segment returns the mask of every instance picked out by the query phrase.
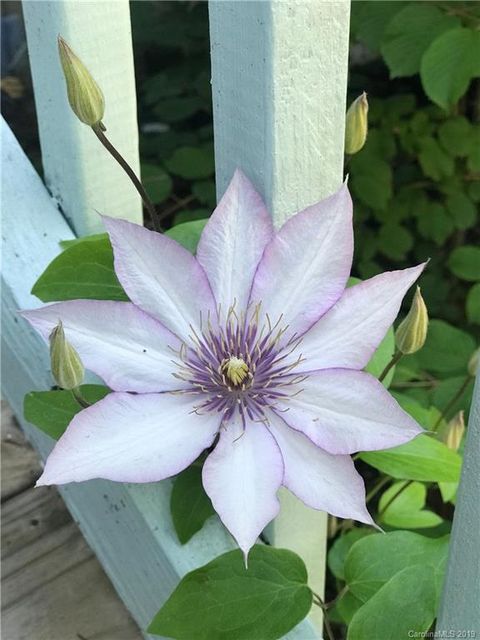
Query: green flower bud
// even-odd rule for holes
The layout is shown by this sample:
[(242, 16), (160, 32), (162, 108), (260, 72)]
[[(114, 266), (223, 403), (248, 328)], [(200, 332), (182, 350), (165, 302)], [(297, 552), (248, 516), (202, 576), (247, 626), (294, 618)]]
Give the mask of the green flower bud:
[(367, 95), (364, 91), (350, 106), (346, 115), (345, 142), (345, 153), (349, 155), (353, 155), (362, 149), (366, 141), (368, 129), (368, 106)]
[(442, 439), (447, 447), (455, 451), (459, 449), (463, 435), (465, 431), (464, 411), (459, 411), (448, 423), (442, 434)]
[(475, 377), (477, 374), (479, 368), (480, 358), (480, 348), (479, 346), (474, 352), (470, 358), (469, 362), (468, 363), (468, 372), (470, 376)]
[(84, 367), (78, 354), (71, 344), (66, 340), (62, 323), (60, 320), (49, 336), (50, 344), (51, 369), (54, 378), (58, 386), (63, 389), (71, 390), (81, 385), (84, 378)]
[(71, 107), (76, 116), (84, 123), (90, 126), (98, 125), (103, 118), (105, 109), (103, 93), (85, 66), (63, 39), (59, 35), (58, 40), (58, 47), (60, 59), (66, 81), (68, 98)]
[(395, 333), (395, 340), (398, 351), (405, 355), (414, 353), (421, 349), (425, 343), (428, 327), (428, 312), (420, 291), (420, 287), (417, 287), (410, 310), (405, 318), (400, 324)]

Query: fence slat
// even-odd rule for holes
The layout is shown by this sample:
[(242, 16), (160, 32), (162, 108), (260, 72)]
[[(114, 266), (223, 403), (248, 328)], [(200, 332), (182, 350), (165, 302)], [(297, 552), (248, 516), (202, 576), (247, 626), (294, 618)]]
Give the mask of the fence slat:
[[(349, 16), (350, 4), (348, 0), (310, 2), (294, 0), (289, 2), (210, 2), (210, 16), (217, 194), (222, 194), (235, 168), (241, 167), (265, 197), (278, 227), (294, 212), (330, 194), (340, 186), (342, 180), (344, 128), (348, 56)], [(306, 560), (312, 584), (319, 593), (323, 593), (326, 529), (326, 515), (306, 508), (285, 491), (282, 498), (284, 507), (274, 526), (275, 544), (295, 549)], [(317, 625), (321, 625), (321, 615), (318, 610), (313, 615)]]
[[(173, 528), (169, 505), (171, 487), (168, 481), (148, 485), (130, 485), (98, 480), (62, 486), (60, 491), (69, 509), (111, 580), (115, 588), (141, 629), (145, 629), (155, 613), (185, 574), (235, 546), (232, 539), (215, 517), (184, 546), (179, 543)], [(46, 266), (58, 253), (59, 241), (73, 238), (72, 232), (6, 124), (2, 121), (1, 135), (2, 167), (3, 260), (1, 281), (2, 307), (2, 394), (8, 401), (27, 435), (45, 460), (54, 442), (23, 418), (23, 398), (28, 391), (49, 389), (52, 384), (47, 348), (36, 332), (18, 315), (18, 310), (40, 306), (39, 301), (30, 294), (30, 288)], [(306, 621), (286, 636), (290, 640), (316, 640), (317, 636)]]
[(480, 380), (477, 374), (464, 451), (461, 481), (458, 489), (452, 530), (447, 569), (436, 630), (439, 637), (480, 638), (480, 548), (478, 538), (480, 528)]
[(103, 148), (87, 126), (78, 121), (70, 109), (66, 96), (65, 83), (57, 53), (57, 35), (62, 35), (86, 64), (103, 90), (106, 101), (105, 123), (108, 136), (138, 173), (139, 167), (135, 85), (129, 7), (127, 0), (96, 2), (77, 2), (24, 0), (23, 7), (36, 105), (45, 179), (50, 192), (57, 201), (78, 235), (82, 235), (104, 231), (98, 212), (142, 223), (142, 207), (138, 194), (122, 170)]

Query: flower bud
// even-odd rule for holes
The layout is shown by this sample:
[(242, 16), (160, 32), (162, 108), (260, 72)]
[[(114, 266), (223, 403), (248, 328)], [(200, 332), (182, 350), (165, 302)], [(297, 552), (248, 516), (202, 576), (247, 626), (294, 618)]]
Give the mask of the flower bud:
[(413, 354), (423, 347), (426, 339), (428, 324), (428, 312), (420, 291), (420, 287), (417, 287), (410, 310), (405, 318), (400, 324), (395, 333), (395, 340), (397, 348), (402, 354)]
[(66, 340), (62, 323), (60, 320), (58, 325), (54, 328), (49, 337), (50, 343), (51, 371), (57, 384), (60, 388), (70, 390), (75, 388), (82, 384), (84, 377), (84, 367), (78, 354), (71, 344)]
[(456, 451), (459, 449), (463, 435), (465, 431), (464, 412), (463, 410), (457, 413), (448, 423), (442, 434), (442, 439), (448, 448)]
[(58, 40), (58, 46), (59, 54), (66, 82), (69, 103), (76, 116), (84, 123), (90, 126), (98, 125), (103, 118), (105, 109), (103, 93), (85, 66), (63, 39), (59, 35)]
[(345, 153), (349, 155), (353, 155), (362, 149), (366, 141), (368, 128), (368, 106), (367, 95), (364, 91), (350, 106), (346, 115), (345, 144)]
[(468, 368), (468, 372), (470, 376), (475, 377), (477, 374), (479, 368), (480, 358), (480, 347), (474, 351), (474, 352), (470, 358), (467, 368)]

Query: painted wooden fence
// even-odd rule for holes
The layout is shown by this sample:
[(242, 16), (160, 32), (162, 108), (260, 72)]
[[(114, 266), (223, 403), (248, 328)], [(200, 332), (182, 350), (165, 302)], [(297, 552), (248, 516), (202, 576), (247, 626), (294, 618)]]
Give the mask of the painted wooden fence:
[[(112, 140), (134, 167), (138, 169), (136, 102), (128, 0), (87, 2), (23, 1), (47, 191), (6, 124), (2, 123), (4, 265), (2, 270), (3, 356), (2, 391), (34, 444), (45, 458), (53, 442), (26, 423), (22, 416), (23, 394), (33, 389), (48, 389), (51, 383), (47, 350), (36, 334), (18, 316), (16, 310), (40, 305), (29, 292), (35, 280), (59, 250), (58, 241), (100, 230), (98, 211), (140, 222), (141, 204), (133, 187), (87, 128), (76, 120), (67, 105), (63, 78), (57, 58), (56, 37), (60, 32), (85, 61), (104, 90), (107, 106), (105, 122)], [(307, 0), (239, 2), (232, 0), (210, 2), (213, 101), (218, 195), (222, 193), (235, 167), (240, 165), (264, 195), (278, 227), (290, 213), (334, 191), (342, 181), (344, 121), (347, 72), (349, 17), (349, 0)], [(178, 544), (169, 515), (169, 481), (150, 485), (124, 485), (101, 480), (62, 487), (61, 492), (69, 508), (139, 626), (144, 629), (182, 575), (234, 546), (230, 537), (214, 518), (185, 547)], [(276, 545), (292, 548), (305, 557), (314, 589), (322, 593), (325, 559), (326, 515), (306, 508), (289, 494), (284, 494), (282, 511), (270, 532)], [(317, 611), (288, 635), (289, 639), (308, 640), (321, 637), (321, 616)], [(471, 470), (462, 479), (462, 492), (469, 494)], [(463, 528), (456, 522), (457, 534)]]

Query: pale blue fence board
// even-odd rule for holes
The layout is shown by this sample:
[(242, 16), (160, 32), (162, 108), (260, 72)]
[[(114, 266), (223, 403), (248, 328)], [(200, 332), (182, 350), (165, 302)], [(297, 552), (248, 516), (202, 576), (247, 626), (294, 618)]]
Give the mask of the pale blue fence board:
[[(141, 628), (145, 629), (151, 619), (185, 573), (208, 562), (216, 556), (235, 547), (232, 538), (214, 517), (187, 545), (180, 545), (174, 532), (169, 509), (170, 485), (168, 481), (150, 485), (126, 485), (105, 481), (92, 481), (62, 487), (61, 492), (70, 511), (105, 569), (118, 593)], [(2, 204), (4, 241), (2, 263), (2, 394), (8, 401), (28, 436), (45, 459), (54, 442), (23, 420), (23, 395), (32, 390), (48, 389), (53, 382), (49, 370), (48, 350), (39, 337), (18, 314), (19, 309), (32, 308), (41, 304), (30, 293), (30, 288), (43, 269), (58, 253), (60, 240), (74, 236), (6, 124), (2, 120)], [(307, 621), (286, 636), (290, 640), (314, 640), (318, 637), (311, 629)]]
[[(480, 638), (480, 429), (480, 382), (478, 374), (471, 408), (465, 445), (461, 480), (457, 495), (448, 562), (437, 627), (437, 632), (446, 634), (438, 638)], [(457, 631), (458, 635), (446, 635)], [(473, 635), (461, 635), (470, 631)]]

